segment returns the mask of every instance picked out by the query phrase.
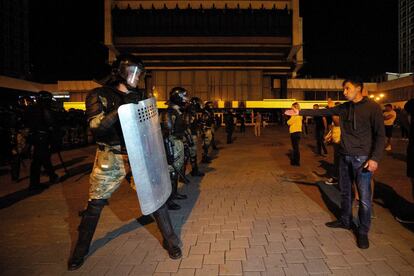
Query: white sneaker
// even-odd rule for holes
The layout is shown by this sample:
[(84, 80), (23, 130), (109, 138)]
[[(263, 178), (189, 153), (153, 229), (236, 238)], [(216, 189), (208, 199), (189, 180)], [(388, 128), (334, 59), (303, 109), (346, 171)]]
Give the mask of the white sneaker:
[(324, 184), (329, 185), (333, 185), (338, 184), (338, 180), (334, 178), (330, 178), (324, 182), (326, 183)]
[(392, 147), (391, 149), (391, 145), (389, 145), (384, 149), (387, 151), (391, 151)]

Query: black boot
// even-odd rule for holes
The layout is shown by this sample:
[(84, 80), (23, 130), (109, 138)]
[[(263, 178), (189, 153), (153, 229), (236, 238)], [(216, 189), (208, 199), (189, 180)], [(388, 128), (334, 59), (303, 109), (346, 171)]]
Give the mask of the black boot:
[(178, 259), (182, 257), (182, 253), (179, 244), (180, 242), (173, 229), (167, 208), (164, 204), (156, 211), (153, 214), (163, 238), (163, 244), (162, 242), (163, 247), (167, 250), (169, 255), (171, 259)]
[(172, 186), (172, 190), (171, 199), (175, 199), (180, 200), (187, 199), (187, 196), (183, 194), (178, 193), (178, 179), (177, 174), (173, 173), (171, 174), (170, 175)]
[(197, 158), (195, 157), (190, 159), (192, 167), (191, 175), (197, 177), (201, 177), (205, 175), (204, 173), (199, 171), (197, 162)]
[(208, 148), (210, 147), (206, 146), (203, 146), (203, 148), (202, 161), (200, 162), (205, 163), (211, 163), (211, 159), (208, 155)]
[(181, 171), (181, 174), (179, 178), (179, 182), (186, 184), (191, 184), (191, 183), (186, 177), (186, 167), (188, 162), (185, 161)]
[(72, 255), (68, 263), (68, 270), (75, 270), (83, 265), (85, 256), (88, 254), (90, 245), (100, 217), (101, 212), (103, 208), (107, 203), (107, 199), (95, 199), (88, 202), (88, 205), (86, 209), (83, 213), (81, 222), (78, 228), (79, 233), (78, 240)]

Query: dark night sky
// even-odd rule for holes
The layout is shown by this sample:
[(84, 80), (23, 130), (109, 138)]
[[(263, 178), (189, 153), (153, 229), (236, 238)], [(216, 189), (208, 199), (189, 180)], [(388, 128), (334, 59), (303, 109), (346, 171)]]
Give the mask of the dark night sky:
[(335, 75), (341, 77), (358, 75), (367, 80), (371, 77), (388, 71), (397, 72), (398, 68), (398, 0), (383, 0), (379, 1), (369, 0), (303, 0), (300, 5), (303, 18), (304, 46), (304, 56), (306, 63), (302, 71), (302, 75), (310, 75), (314, 77), (327, 77)]
[[(398, 67), (398, 18), (397, 11), (398, 5), (396, 0), (301, 0), (300, 4), (303, 21), (304, 43), (304, 56), (306, 63), (299, 76), (326, 77), (335, 76), (342, 77), (356, 75), (362, 76), (366, 80), (373, 76), (389, 71), (396, 72)], [(45, 0), (41, 1), (30, 1), (30, 31), (31, 37), (30, 44), (34, 79), (43, 82), (53, 82), (57, 80), (86, 80), (99, 77), (107, 70), (106, 63), (107, 51), (103, 43), (103, 1), (97, 0), (82, 1), (78, 0)]]

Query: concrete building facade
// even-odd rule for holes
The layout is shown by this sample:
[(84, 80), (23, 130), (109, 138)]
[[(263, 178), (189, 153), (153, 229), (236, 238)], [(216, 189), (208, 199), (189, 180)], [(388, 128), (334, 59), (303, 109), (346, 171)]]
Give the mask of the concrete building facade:
[(410, 0), (399, 0), (399, 15), (398, 19), (399, 29), (399, 69), (400, 73), (414, 72), (414, 1)]

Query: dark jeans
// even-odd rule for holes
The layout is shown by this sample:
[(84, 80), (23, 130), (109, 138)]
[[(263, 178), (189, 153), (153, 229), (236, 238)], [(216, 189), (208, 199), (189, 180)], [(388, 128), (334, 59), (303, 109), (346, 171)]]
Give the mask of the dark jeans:
[(235, 127), (226, 127), (227, 139), (227, 144), (231, 144), (232, 142), (232, 136), (234, 128)]
[(240, 132), (243, 133), (245, 132), (245, 124), (241, 124), (240, 127)]
[(318, 154), (322, 154), (322, 149), (325, 155), (326, 153), (327, 155), (327, 150), (325, 145), (324, 142), (324, 129), (315, 128), (315, 137), (317, 141), (317, 152)]
[(368, 158), (367, 156), (350, 156), (341, 154), (339, 165), (339, 183), (341, 191), (341, 219), (344, 224), (350, 225), (352, 221), (352, 186), (354, 182), (359, 194), (359, 210), (358, 214), (359, 220), (359, 228), (358, 230), (359, 234), (368, 234), (371, 222), (371, 195), (372, 193), (370, 183), (372, 173), (363, 168)]
[(293, 152), (292, 153), (291, 163), (294, 164), (299, 165), (300, 163), (300, 154), (299, 145), (301, 136), (301, 132), (293, 132), (295, 133), (291, 133), (291, 140)]
[(41, 167), (43, 166), (45, 170), (49, 177), (55, 177), (55, 172), (51, 162), (51, 152), (48, 137), (44, 136), (40, 136), (35, 138), (33, 145), (34, 146), (33, 153), (33, 157), (30, 170), (30, 185), (38, 185), (40, 182), (40, 177)]

